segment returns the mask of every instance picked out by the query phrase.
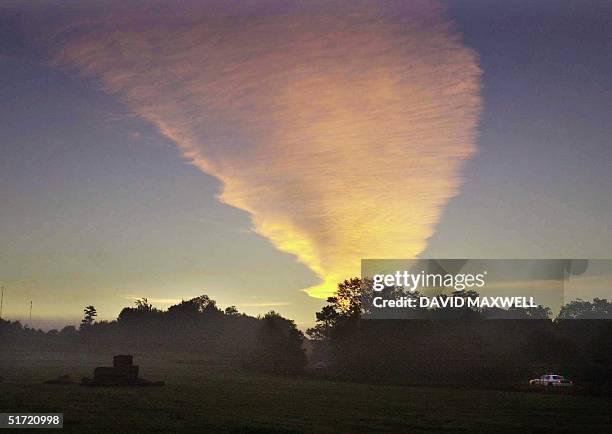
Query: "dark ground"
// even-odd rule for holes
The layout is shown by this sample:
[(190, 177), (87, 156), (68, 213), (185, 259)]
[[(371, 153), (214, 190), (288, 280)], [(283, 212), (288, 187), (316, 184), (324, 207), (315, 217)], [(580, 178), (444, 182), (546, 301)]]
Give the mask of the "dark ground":
[(111, 366), (112, 354), (104, 354), (4, 352), (0, 356), (0, 412), (64, 412), (66, 430), (78, 432), (122, 432), (147, 431), (170, 432), (180, 431), (203, 432), (368, 432), (377, 431), (400, 432), (500, 432), (610, 432), (612, 425), (612, 398), (574, 395), (462, 389), (370, 385), (305, 378), (274, 377), (229, 369), (201, 360), (186, 360), (178, 356), (157, 358), (135, 355), (135, 361), (141, 368), (141, 376), (151, 380), (166, 380), (164, 387), (134, 388), (127, 387), (109, 388), (72, 385), (44, 385), (43, 381), (67, 374), (77, 381), (84, 376), (91, 376), (94, 366)]

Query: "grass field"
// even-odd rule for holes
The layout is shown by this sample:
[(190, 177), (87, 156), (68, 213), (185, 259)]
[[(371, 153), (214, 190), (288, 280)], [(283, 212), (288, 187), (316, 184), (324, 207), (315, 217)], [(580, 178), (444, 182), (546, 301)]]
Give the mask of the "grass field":
[(476, 390), (458, 390), (439, 388), (380, 386), (302, 378), (287, 378), (252, 374), (195, 361), (184, 362), (135, 355), (135, 363), (140, 365), (142, 377), (152, 380), (166, 380), (164, 387), (130, 388), (83, 387), (78, 385), (43, 385), (43, 381), (68, 373), (76, 380), (84, 376), (91, 376), (94, 366), (111, 366), (112, 354), (83, 355), (75, 353), (46, 353), (42, 356), (31, 353), (0, 352), (0, 412), (64, 412), (65, 429), (77, 432), (172, 432), (179, 431), (202, 432), (368, 432), (377, 431), (400, 432), (481, 432), (500, 431), (609, 432), (612, 428), (612, 399), (583, 396)]

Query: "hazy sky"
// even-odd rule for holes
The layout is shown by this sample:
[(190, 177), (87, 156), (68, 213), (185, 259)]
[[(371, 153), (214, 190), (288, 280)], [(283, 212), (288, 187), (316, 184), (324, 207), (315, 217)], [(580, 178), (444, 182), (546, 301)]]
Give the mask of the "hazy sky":
[(4, 317), (25, 319), (32, 299), (34, 324), (78, 318), (85, 304), (95, 304), (102, 318), (112, 319), (136, 297), (147, 296), (159, 308), (203, 293), (253, 315), (274, 309), (306, 326), (324, 301), (307, 295), (324, 296), (338, 279), (358, 273), (360, 257), (466, 257), (551, 258), (612, 256), (612, 121), (612, 5), (608, 2), (449, 2), (446, 9), (427, 1), (373, 4), (270, 1), (257, 7), (208, 1), (197, 6), (142, 8), (142, 2), (99, 2), (95, 10), (81, 1), (51, 8), (44, 1), (0, 5), (0, 211), (0, 284), (5, 285)]

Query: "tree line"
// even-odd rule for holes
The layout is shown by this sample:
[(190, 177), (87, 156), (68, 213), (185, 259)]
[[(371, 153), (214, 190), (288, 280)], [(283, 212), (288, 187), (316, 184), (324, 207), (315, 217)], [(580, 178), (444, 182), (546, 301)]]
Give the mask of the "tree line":
[(69, 325), (60, 330), (42, 331), (23, 326), (18, 322), (0, 320), (0, 344), (7, 347), (29, 346), (39, 348), (70, 348), (82, 351), (153, 352), (177, 353), (186, 355), (195, 355), (212, 363), (238, 365), (252, 369), (276, 373), (292, 373), (301, 370), (306, 364), (306, 356), (303, 348), (304, 334), (296, 327), (294, 322), (273, 311), (257, 318), (239, 312), (234, 305), (221, 310), (214, 300), (205, 294), (173, 305), (166, 310), (157, 309), (145, 297), (136, 301), (133, 307), (124, 307), (115, 321), (96, 321), (97, 311), (93, 305), (85, 307), (79, 328)]
[[(527, 319), (486, 320), (489, 318), (504, 318), (508, 311), (487, 309), (421, 310), (415, 318), (394, 320), (367, 319), (371, 285), (357, 277), (340, 283), (336, 292), (316, 315), (316, 325), (306, 331), (307, 339), (292, 321), (272, 311), (256, 318), (240, 312), (233, 306), (221, 309), (213, 299), (205, 295), (182, 301), (164, 310), (156, 308), (145, 298), (136, 301), (133, 306), (125, 307), (114, 321), (98, 321), (95, 306), (85, 306), (80, 327), (67, 326), (60, 330), (41, 331), (22, 326), (19, 322), (0, 321), (0, 345), (7, 348), (28, 345), (41, 349), (46, 347), (74, 348), (84, 351), (98, 350), (124, 352), (171, 352), (208, 360), (212, 363), (229, 364), (272, 373), (299, 373), (307, 366), (305, 347), (309, 347), (310, 368), (332, 378), (405, 384), (509, 385), (525, 381), (526, 377), (553, 372), (612, 390), (612, 304), (605, 299), (575, 300), (565, 304), (556, 318), (552, 320), (550, 309), (543, 307), (513, 310), (510, 317)], [(397, 296), (404, 295), (399, 288), (386, 288)], [(463, 295), (469, 297), (478, 295), (467, 291)]]

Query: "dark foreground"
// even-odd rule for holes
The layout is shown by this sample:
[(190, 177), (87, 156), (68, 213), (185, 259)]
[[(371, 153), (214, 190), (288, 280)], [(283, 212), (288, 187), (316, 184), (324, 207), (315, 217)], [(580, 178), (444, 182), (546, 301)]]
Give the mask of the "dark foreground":
[(107, 365), (112, 359), (111, 354), (92, 355), (47, 353), (42, 356), (31, 353), (4, 353), (0, 354), (0, 412), (64, 412), (65, 429), (79, 432), (181, 431), (204, 432), (368, 432), (377, 431), (400, 432), (542, 431), (561, 432), (608, 432), (612, 426), (612, 399), (603, 397), (480, 390), (458, 390), (439, 388), (379, 386), (301, 378), (286, 378), (261, 375), (226, 369), (203, 361), (179, 361), (178, 357), (167, 359), (135, 356), (143, 377), (152, 380), (166, 380), (164, 387), (84, 387), (77, 385), (49, 385), (42, 382), (67, 373), (75, 380), (91, 375), (93, 367)]

